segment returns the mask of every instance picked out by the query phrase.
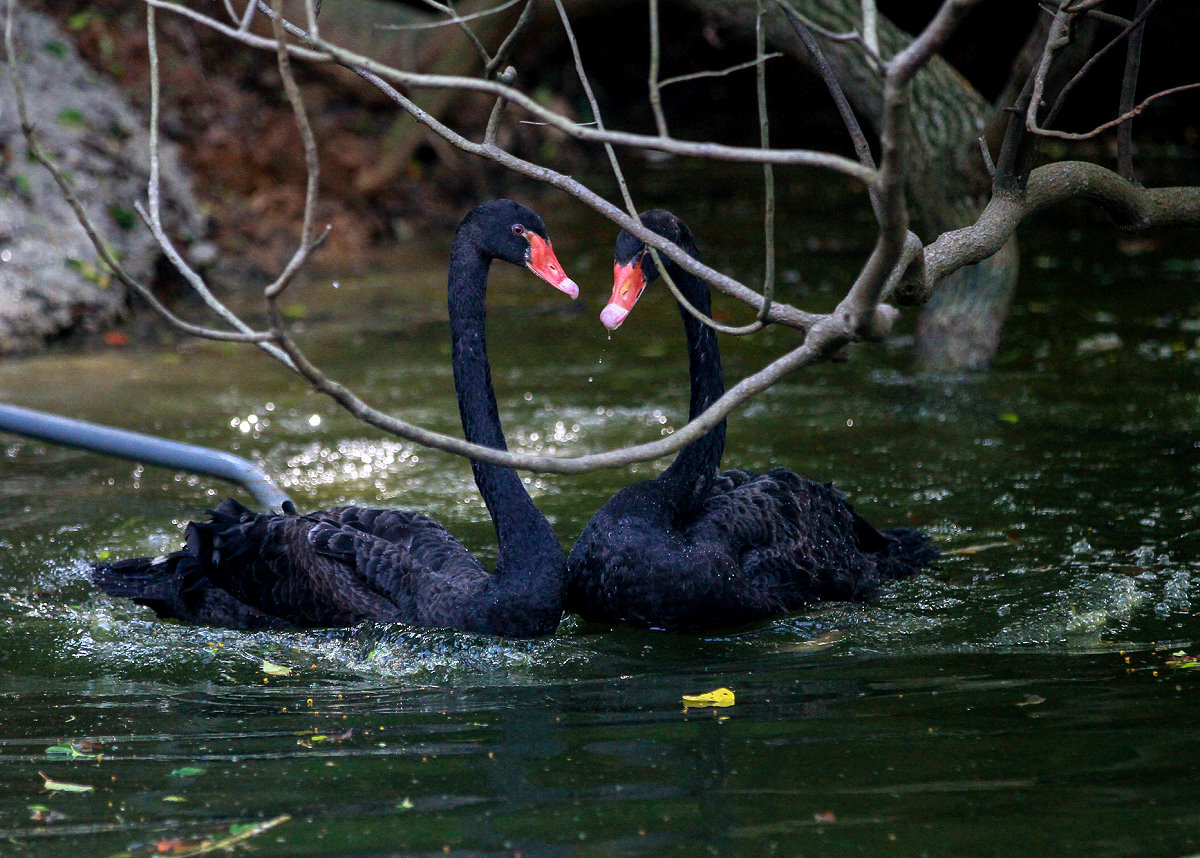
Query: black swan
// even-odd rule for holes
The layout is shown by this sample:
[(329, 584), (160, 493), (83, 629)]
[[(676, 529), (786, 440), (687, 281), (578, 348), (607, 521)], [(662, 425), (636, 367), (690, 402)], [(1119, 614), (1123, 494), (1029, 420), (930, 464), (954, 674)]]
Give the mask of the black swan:
[[(282, 513), (255, 514), (232, 499), (222, 502), (207, 521), (188, 524), (184, 549), (164, 556), (94, 564), (93, 581), (102, 591), (152, 608), (161, 617), (241, 629), (348, 626), (365, 620), (457, 629), (513, 637), (532, 637), (553, 633), (562, 615), (565, 559), (557, 537), (513, 470), (472, 460), (474, 479), (491, 515), (498, 538), (498, 562), (491, 574), (442, 525), (423, 515), (408, 511), (342, 507), (301, 515), (288, 503)], [(454, 378), (465, 439), (478, 444), (506, 450), (490, 373), (485, 340), (485, 299), (490, 261), (499, 259), (525, 267), (574, 299), (579, 290), (559, 266), (541, 218), (534, 211), (506, 199), (476, 206), (461, 222), (450, 250), (448, 297)]]
[[(859, 516), (837, 490), (779, 467), (761, 475), (743, 470), (719, 471), (725, 436), (725, 422), (684, 448), (659, 477), (624, 488), (605, 504), (589, 522), (568, 556), (566, 608), (587, 620), (677, 630), (697, 630), (733, 625), (780, 614), (820, 600), (865, 598), (882, 582), (910, 574), (934, 561), (938, 553), (926, 534), (904, 527), (880, 532)], [(613, 295), (600, 320), (612, 331), (624, 321), (643, 289), (659, 275), (654, 262), (641, 241), (623, 230), (616, 241)], [(690, 419), (700, 414), (724, 392), (717, 336), (680, 306), (688, 345), (691, 384)], [(642, 224), (699, 258), (688, 227), (665, 210), (651, 210), (641, 215)], [(710, 290), (705, 283), (668, 260), (664, 265), (683, 295), (702, 313), (710, 314)]]

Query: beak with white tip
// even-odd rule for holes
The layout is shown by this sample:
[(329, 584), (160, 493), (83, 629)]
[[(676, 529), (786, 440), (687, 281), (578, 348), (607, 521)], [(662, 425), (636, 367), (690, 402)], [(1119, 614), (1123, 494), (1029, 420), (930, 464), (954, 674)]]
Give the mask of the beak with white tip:
[(579, 291), (577, 284), (568, 277), (558, 261), (550, 243), (532, 231), (527, 231), (526, 236), (530, 247), (526, 263), (526, 267), (555, 288), (563, 292), (573, 299), (577, 298)]
[(611, 331), (619, 327), (627, 317), (645, 288), (646, 284), (641, 268), (642, 257), (640, 253), (632, 262), (623, 265), (614, 261), (614, 283), (610, 300), (601, 313), (600, 318), (603, 325)]

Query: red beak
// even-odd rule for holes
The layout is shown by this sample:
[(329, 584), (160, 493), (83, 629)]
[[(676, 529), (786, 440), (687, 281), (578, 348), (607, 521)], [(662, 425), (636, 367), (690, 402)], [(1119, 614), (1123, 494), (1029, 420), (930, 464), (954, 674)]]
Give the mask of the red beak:
[(533, 232), (528, 230), (526, 236), (530, 246), (526, 267), (538, 276), (573, 299), (577, 298), (579, 291), (578, 286), (566, 274), (555, 255), (550, 242)]
[(638, 254), (633, 261), (624, 265), (614, 262), (614, 284), (609, 302), (602, 312), (600, 318), (605, 327), (611, 331), (619, 327), (628, 315), (644, 290), (646, 284), (641, 268), (642, 255)]

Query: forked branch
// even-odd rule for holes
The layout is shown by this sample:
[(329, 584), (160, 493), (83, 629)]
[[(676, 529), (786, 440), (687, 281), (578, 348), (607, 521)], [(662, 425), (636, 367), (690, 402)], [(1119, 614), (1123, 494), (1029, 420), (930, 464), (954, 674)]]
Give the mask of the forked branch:
[[(913, 82), (978, 0), (946, 0), (924, 31), (888, 60), (879, 53), (875, 5), (864, 3), (861, 32), (831, 33), (812, 26), (784, 0), (760, 3), (763, 13), (780, 7), (802, 39), (814, 34), (861, 43), (882, 72), (882, 110), (878, 165), (832, 74), (824, 75), (857, 151), (857, 160), (811, 150), (771, 148), (762, 74), (769, 54), (761, 36), (751, 63), (758, 70), (759, 147), (741, 147), (672, 138), (662, 112), (657, 60), (653, 61), (649, 90), (658, 133), (644, 135), (612, 130), (604, 124), (562, 2), (555, 2), (597, 123), (586, 126), (541, 104), (500, 71), (521, 32), (528, 28), (535, 2), (527, 0), (517, 24), (492, 57), (480, 46), (486, 67), (480, 77), (432, 75), (387, 66), (325, 40), (316, 29), (316, 3), (304, 3), (304, 27), (283, 19), (280, 0), (250, 0), (240, 13), (232, 0), (224, 2), (230, 24), (172, 0), (145, 0), (151, 69), (151, 180), (143, 216), (166, 255), (225, 328), (187, 323), (161, 306), (148, 288), (123, 273), (52, 160), (43, 153), (24, 112), (16, 52), (11, 41), (12, 0), (5, 35), (29, 150), (52, 172), (107, 267), (175, 328), (198, 337), (255, 343), (361, 420), (410, 441), (474, 459), (536, 471), (568, 474), (622, 466), (671, 454), (710, 430), (738, 407), (794, 370), (837, 356), (849, 343), (886, 336), (898, 312), (885, 302), (914, 303), (925, 301), (942, 278), (999, 250), (1026, 216), (1063, 200), (1086, 198), (1104, 207), (1124, 229), (1200, 222), (1200, 188), (1145, 189), (1102, 167), (1076, 161), (1032, 169), (1026, 181), (1013, 181), (1023, 162), (1015, 154), (1023, 134), (1042, 134), (1042, 128), (1010, 128), (1015, 144), (998, 159), (995, 196), (974, 225), (939, 236), (925, 247), (910, 230), (906, 187), (913, 133), (910, 103)], [(544, 456), (495, 450), (424, 429), (379, 411), (314, 364), (292, 338), (277, 307), (279, 298), (319, 245), (324, 232), (315, 223), (319, 169), (317, 145), (292, 68), (296, 61), (340, 64), (374, 86), (400, 109), (454, 147), (565, 192), (638, 237), (653, 249), (756, 311), (754, 324), (730, 331), (743, 334), (773, 323), (795, 328), (802, 337), (794, 348), (733, 386), (710, 409), (671, 435), (645, 444), (584, 456)], [(305, 153), (306, 187), (303, 217), (295, 250), (264, 294), (270, 321), (269, 331), (254, 330), (223, 304), (173, 244), (161, 221), (157, 165), (160, 98), (155, 16), (162, 9), (242, 44), (274, 55)], [(685, 252), (642, 227), (618, 161), (619, 148), (664, 152), (687, 157), (761, 164), (764, 170), (767, 275), (760, 291), (690, 258)], [(878, 226), (873, 248), (835, 312), (809, 313), (778, 300), (770, 288), (774, 222), (771, 167), (782, 165), (818, 167), (861, 181), (869, 191)], [(507, 103), (584, 144), (605, 147), (622, 191), (622, 206), (614, 204), (574, 177), (506, 151), (495, 134)], [(497, 102), (482, 140), (475, 140), (420, 108), (406, 92), (427, 87), (488, 95)], [(1022, 109), (1036, 119), (1036, 86), (1055, 54), (1049, 43), (1042, 61), (1032, 72)], [(1080, 3), (1058, 7), (1063, 19), (1053, 38), (1064, 38), (1070, 16), (1093, 10)], [(251, 12), (257, 10), (271, 20), (272, 37), (251, 32)], [(452, 24), (470, 29), (451, 3), (437, 3)], [(1157, 0), (1148, 0), (1130, 27), (1142, 20)]]

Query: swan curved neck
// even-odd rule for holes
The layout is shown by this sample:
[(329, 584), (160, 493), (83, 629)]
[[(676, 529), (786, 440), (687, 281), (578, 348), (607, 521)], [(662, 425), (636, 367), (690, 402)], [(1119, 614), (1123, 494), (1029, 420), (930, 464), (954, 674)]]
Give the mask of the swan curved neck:
[[(491, 377), (486, 345), (486, 289), (491, 260), (460, 234), (451, 248), (448, 300), (452, 345), (452, 363), (459, 410), (465, 438), (470, 442), (500, 450), (507, 449)], [(507, 557), (517, 562), (548, 540), (558, 549), (557, 540), (541, 512), (534, 505), (518, 475), (513, 469), (473, 460), (471, 464), (475, 482), (492, 518), (497, 533), (500, 561), (497, 568), (530, 566), (529, 562), (506, 564)]]
[[(697, 319), (680, 304), (679, 308), (685, 331), (689, 356), (690, 394), (689, 420), (695, 419), (725, 393), (717, 335), (712, 328)], [(725, 438), (726, 424), (724, 420), (710, 431), (681, 450), (672, 464), (661, 476), (689, 505), (705, 494), (720, 466)], [(707, 316), (711, 316), (711, 294), (707, 284), (676, 266), (670, 266), (669, 273), (683, 295), (697, 310)]]

